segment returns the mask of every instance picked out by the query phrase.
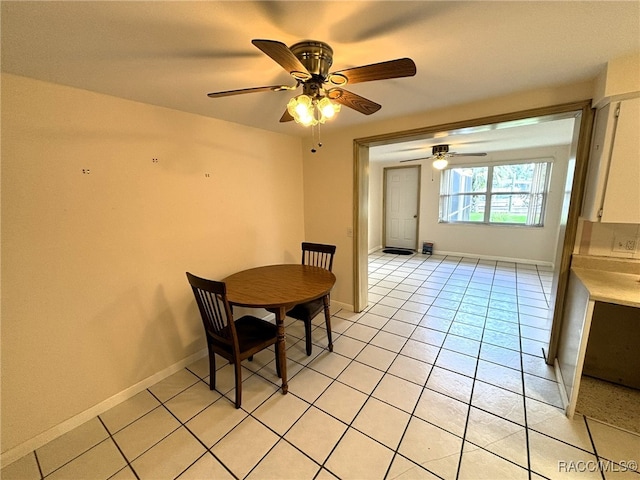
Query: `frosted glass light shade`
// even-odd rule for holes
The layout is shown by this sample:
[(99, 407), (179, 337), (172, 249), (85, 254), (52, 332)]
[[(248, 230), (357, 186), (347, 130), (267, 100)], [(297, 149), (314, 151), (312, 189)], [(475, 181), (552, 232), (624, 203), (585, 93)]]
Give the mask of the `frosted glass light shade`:
[(445, 169), (448, 164), (448, 160), (447, 162), (446, 158), (438, 158), (432, 163), (433, 167), (439, 170)]
[(319, 100), (304, 94), (290, 99), (287, 105), (287, 110), (296, 122), (305, 126), (313, 126), (319, 123), (323, 124), (329, 119), (334, 117), (341, 109), (341, 105), (331, 102), (328, 97), (323, 97)]

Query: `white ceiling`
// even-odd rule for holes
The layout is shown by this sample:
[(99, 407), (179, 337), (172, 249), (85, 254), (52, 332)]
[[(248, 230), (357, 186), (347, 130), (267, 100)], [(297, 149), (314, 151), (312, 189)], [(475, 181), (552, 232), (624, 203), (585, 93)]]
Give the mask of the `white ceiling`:
[(594, 79), (610, 59), (640, 50), (640, 1), (503, 1), (497, 2), (475, 1), (300, 1), (296, 2), (198, 1), (59, 1), (2, 1), (1, 22), (2, 48), (2, 71), (292, 135), (308, 135), (308, 131), (292, 122), (278, 123), (292, 92), (267, 92), (212, 99), (206, 97), (207, 92), (280, 84), (295, 84), (282, 68), (250, 43), (255, 38), (279, 40), (288, 45), (307, 38), (328, 42), (335, 50), (332, 71), (410, 56), (418, 67), (414, 77), (357, 84), (346, 88), (383, 105), (380, 111), (369, 117), (344, 107), (329, 129), (416, 113), (524, 90)]
[[(417, 160), (432, 156), (432, 147), (436, 145), (445, 144), (449, 145), (450, 152), (462, 155), (472, 153), (485, 153), (489, 154), (493, 152), (551, 146), (569, 145), (573, 141), (574, 128), (576, 124), (576, 116), (570, 113), (507, 122), (435, 133), (407, 141), (372, 147), (369, 151), (369, 160), (376, 162)], [(455, 159), (455, 163), (462, 163), (474, 161), (472, 157)], [(476, 157), (478, 161), (485, 157)]]

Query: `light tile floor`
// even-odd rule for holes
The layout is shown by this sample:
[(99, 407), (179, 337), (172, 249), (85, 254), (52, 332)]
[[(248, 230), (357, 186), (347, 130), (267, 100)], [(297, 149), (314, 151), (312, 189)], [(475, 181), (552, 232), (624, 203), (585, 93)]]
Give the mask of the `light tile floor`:
[(219, 361), (217, 392), (209, 390), (206, 358), (197, 362), (1, 470), (3, 479), (197, 479), (220, 478), (277, 479), (396, 479), (530, 479), (553, 478), (640, 479), (638, 474), (627, 469), (640, 459), (640, 436), (579, 416), (569, 421), (560, 409), (561, 401), (553, 370), (544, 363), (543, 348), (548, 337), (547, 300), (551, 286), (551, 271), (531, 265), (448, 257), (399, 256), (374, 253), (369, 259), (370, 303), (366, 312), (335, 311), (332, 318), (335, 352), (328, 353), (321, 318), (317, 318), (312, 357), (305, 356), (302, 323), (287, 324), (289, 395), (281, 395), (272, 352), (265, 351), (243, 366), (243, 409), (235, 410), (232, 368)]

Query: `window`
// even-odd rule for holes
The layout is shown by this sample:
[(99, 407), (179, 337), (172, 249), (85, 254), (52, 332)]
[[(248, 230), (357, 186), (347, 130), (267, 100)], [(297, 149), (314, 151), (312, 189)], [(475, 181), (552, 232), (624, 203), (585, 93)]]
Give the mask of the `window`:
[(451, 168), (443, 171), (440, 196), (440, 223), (455, 223), (464, 222), (469, 223), (538, 226), (542, 226), (551, 166), (550, 162), (541, 160), (519, 163)]

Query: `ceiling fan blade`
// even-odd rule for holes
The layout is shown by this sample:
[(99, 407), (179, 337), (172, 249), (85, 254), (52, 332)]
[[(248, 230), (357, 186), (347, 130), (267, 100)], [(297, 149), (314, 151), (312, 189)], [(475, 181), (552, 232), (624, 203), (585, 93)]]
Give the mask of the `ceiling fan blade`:
[(411, 159), (400, 160), (400, 163), (415, 161), (425, 160), (429, 160), (435, 157), (431, 156), (429, 157), (425, 157), (421, 158)]
[(287, 110), (285, 110), (282, 116), (279, 121), (279, 122), (283, 123), (291, 121), (295, 120), (294, 119)]
[(296, 79), (305, 80), (311, 78), (311, 75), (306, 68), (287, 46), (281, 42), (272, 40), (254, 39), (251, 43), (271, 58), (281, 66)]
[(334, 88), (328, 91), (328, 97), (332, 100), (366, 115), (370, 115), (380, 110), (381, 105), (349, 91), (339, 88)]
[(275, 85), (273, 86), (268, 86), (249, 88), (224, 91), (208, 93), (207, 96), (211, 98), (215, 98), (235, 95), (268, 91), (274, 91), (274, 92), (286, 90), (290, 90), (297, 87), (292, 87), (280, 85)]
[[(336, 84), (340, 84), (345, 82), (340, 82), (341, 77), (347, 77), (347, 84), (352, 84), (370, 81), (406, 77), (416, 75), (416, 66), (412, 59), (406, 58), (401, 58), (384, 62), (352, 68), (330, 73), (329, 77), (329, 81)], [(337, 76), (336, 81), (332, 81), (333, 75)]]
[(450, 156), (460, 157), (467, 156), (485, 156), (488, 154), (486, 153), (458, 153), (452, 152), (447, 154)]

